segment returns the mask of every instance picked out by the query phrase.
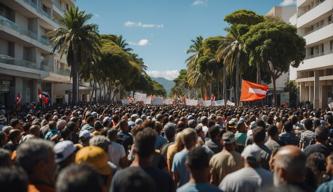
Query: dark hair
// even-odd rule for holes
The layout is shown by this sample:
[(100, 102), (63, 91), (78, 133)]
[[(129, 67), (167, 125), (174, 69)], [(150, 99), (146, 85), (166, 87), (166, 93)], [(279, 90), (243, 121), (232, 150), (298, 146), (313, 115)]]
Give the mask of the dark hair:
[(49, 129), (55, 129), (56, 127), (56, 122), (54, 121), (49, 121), (48, 125), (49, 127)]
[(135, 147), (136, 151), (141, 158), (145, 158), (148, 157), (154, 153), (155, 147), (155, 142), (157, 134), (156, 131), (150, 128), (146, 128), (136, 134), (135, 137)]
[(110, 191), (131, 192), (154, 192), (158, 186), (156, 186), (154, 181), (142, 168), (138, 167), (128, 167), (128, 168), (121, 170), (113, 180)]
[(317, 127), (315, 130), (315, 136), (316, 140), (320, 142), (324, 142), (328, 139), (329, 135), (329, 130), (327, 128), (321, 127)]
[(265, 121), (261, 120), (257, 120), (256, 123), (257, 126), (265, 128), (266, 126), (266, 125)]
[(197, 147), (193, 149), (189, 152), (187, 159), (187, 164), (190, 169), (199, 170), (201, 170), (209, 167), (209, 164), (210, 156), (204, 147)]
[(0, 191), (6, 192), (4, 191), (17, 192), (26, 192), (28, 188), (28, 178), (26, 174), (22, 169), (15, 167), (4, 167), (0, 169)]
[(102, 192), (103, 185), (103, 181), (100, 175), (96, 172), (90, 167), (86, 165), (70, 165), (70, 166), (66, 168), (61, 172), (60, 173), (56, 183), (56, 186), (57, 192), (89, 192), (91, 191)]
[(88, 124), (93, 123), (94, 119), (95, 118), (91, 115), (88, 115), (87, 119), (86, 117), (87, 121)]
[(313, 123), (311, 119), (307, 119), (304, 121), (304, 125), (305, 129), (310, 130), (313, 128)]
[(274, 125), (270, 125), (267, 130), (268, 135), (272, 137), (277, 135), (278, 134), (278, 130), (276, 126)]
[(262, 127), (255, 127), (257, 128), (253, 129), (253, 140), (255, 143), (259, 143), (264, 141), (266, 136), (265, 129)]
[(19, 124), (19, 120), (16, 118), (14, 118), (10, 120), (10, 126), (14, 127), (15, 129), (15, 126)]
[(217, 136), (221, 135), (220, 127), (218, 126), (211, 126), (213, 127), (209, 128), (208, 134), (211, 139), (213, 139)]
[(0, 148), (0, 167), (6, 167), (10, 166), (11, 163), (10, 152), (7, 150)]
[(286, 132), (291, 132), (293, 129), (293, 124), (291, 123), (292, 122), (288, 120), (288, 122), (287, 120), (284, 124), (284, 128)]

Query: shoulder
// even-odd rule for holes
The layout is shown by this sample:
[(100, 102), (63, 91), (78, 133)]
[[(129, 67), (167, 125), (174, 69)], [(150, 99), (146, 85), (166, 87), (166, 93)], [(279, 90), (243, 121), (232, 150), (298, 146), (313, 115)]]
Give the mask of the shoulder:
[(321, 184), (317, 189), (316, 192), (329, 192), (333, 190), (333, 180), (326, 182)]

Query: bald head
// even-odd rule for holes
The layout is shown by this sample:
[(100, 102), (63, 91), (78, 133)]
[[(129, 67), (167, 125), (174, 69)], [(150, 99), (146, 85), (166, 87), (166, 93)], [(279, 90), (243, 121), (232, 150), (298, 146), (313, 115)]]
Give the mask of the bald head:
[(303, 153), (298, 147), (290, 145), (280, 148), (279, 150), (276, 154), (274, 158), (274, 181), (275, 185), (286, 184), (299, 183), (304, 181), (305, 177), (305, 169), (306, 157)]

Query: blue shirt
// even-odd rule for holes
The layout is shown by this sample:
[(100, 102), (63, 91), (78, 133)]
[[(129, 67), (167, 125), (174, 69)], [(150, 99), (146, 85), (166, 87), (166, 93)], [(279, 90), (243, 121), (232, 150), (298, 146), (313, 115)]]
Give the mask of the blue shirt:
[(317, 189), (316, 192), (332, 192), (333, 190), (333, 180), (326, 182), (321, 184)]
[(60, 133), (59, 132), (57, 129), (50, 129), (45, 136), (45, 138), (43, 139), (50, 140), (51, 140), (52, 137)]
[(177, 189), (177, 192), (222, 192), (222, 190), (221, 190), (215, 186), (211, 185), (207, 183), (191, 183), (189, 182), (187, 183), (181, 187)]
[(179, 183), (178, 187), (182, 186), (183, 185), (189, 181), (189, 173), (187, 169), (185, 164), (187, 156), (189, 151), (187, 149), (183, 149), (183, 150), (175, 154), (172, 165), (172, 172), (177, 173), (179, 176)]

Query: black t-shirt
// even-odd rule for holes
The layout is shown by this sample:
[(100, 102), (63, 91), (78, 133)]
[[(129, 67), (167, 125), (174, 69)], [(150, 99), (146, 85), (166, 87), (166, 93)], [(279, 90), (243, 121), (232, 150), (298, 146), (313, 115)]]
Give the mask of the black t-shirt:
[[(148, 175), (149, 179), (145, 178), (144, 177), (145, 182), (143, 183), (147, 188), (143, 191), (170, 192), (174, 192), (176, 191), (174, 183), (170, 175), (166, 172), (153, 167), (142, 168), (138, 167), (129, 167), (122, 170), (118, 171), (117, 172), (113, 178), (113, 179), (110, 192), (123, 192), (126, 187), (124, 187), (134, 183), (135, 182), (132, 178), (138, 178), (138, 176), (133, 176), (133, 172), (137, 172), (136, 175), (140, 174), (141, 176), (145, 177)], [(150, 183), (153, 182), (153, 184)]]
[(132, 135), (126, 132), (120, 131), (117, 135), (118, 137), (117, 142), (123, 145), (124, 147), (126, 152), (128, 152), (128, 149), (129, 151), (131, 145), (133, 144), (133, 140)]
[(331, 150), (326, 146), (322, 144), (314, 144), (310, 145), (304, 149), (304, 152), (306, 156), (308, 156), (313, 153), (315, 152), (319, 152), (325, 154), (323, 155), (328, 156), (331, 152)]

